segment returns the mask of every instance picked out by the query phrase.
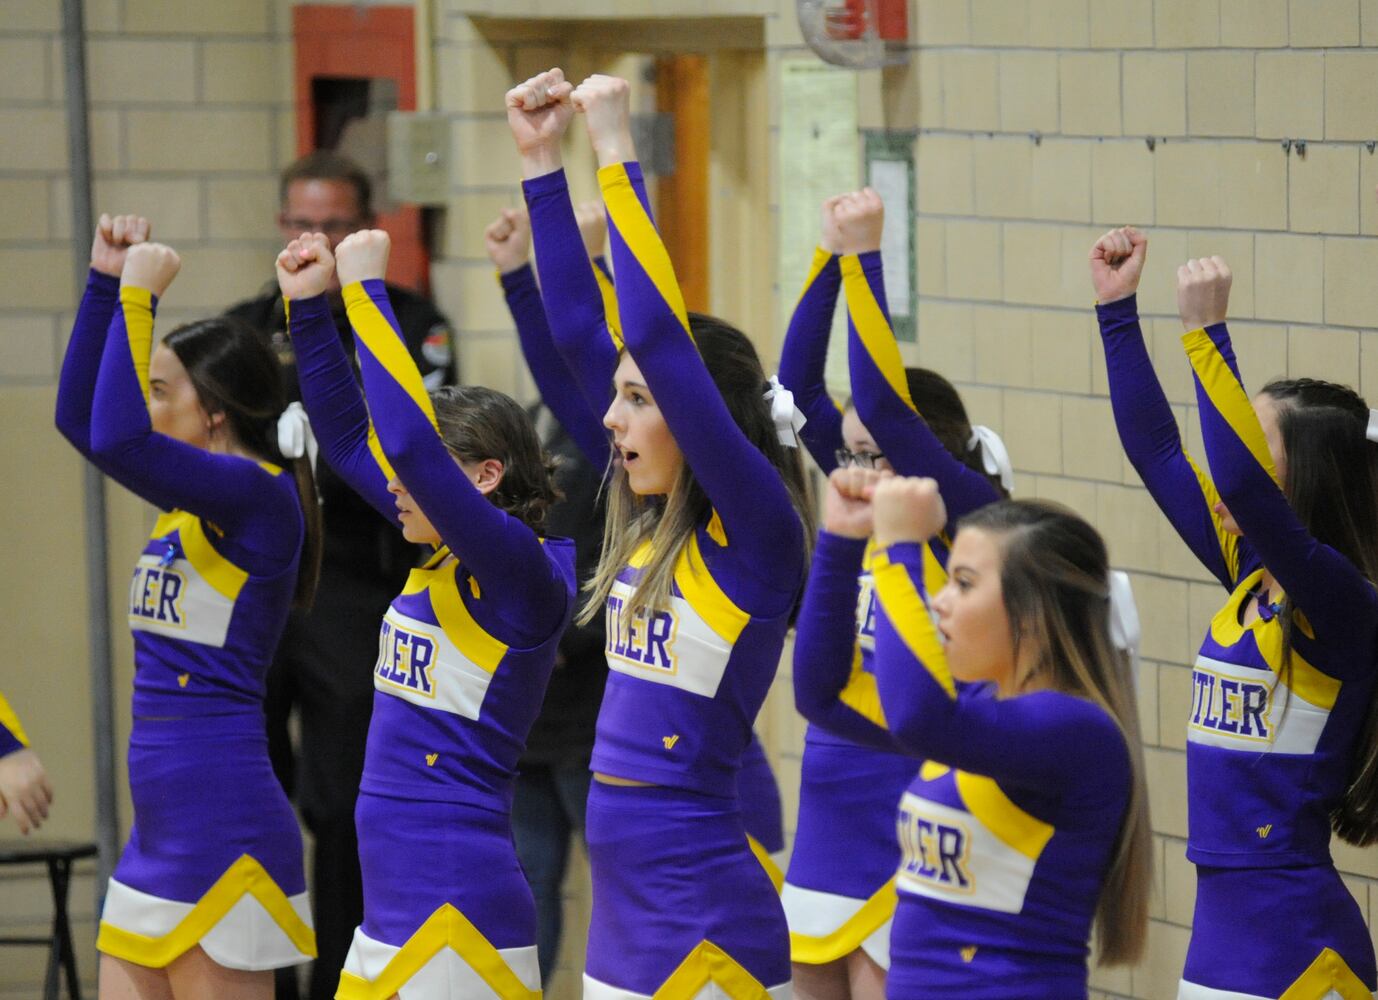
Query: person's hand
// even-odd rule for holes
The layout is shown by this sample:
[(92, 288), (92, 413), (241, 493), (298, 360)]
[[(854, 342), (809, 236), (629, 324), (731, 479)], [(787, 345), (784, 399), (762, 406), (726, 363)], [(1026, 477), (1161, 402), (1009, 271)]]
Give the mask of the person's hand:
[(585, 79), (569, 96), (574, 109), (585, 116), (591, 140), (600, 168), (635, 159), (635, 150), (631, 134), (630, 101), (630, 87), (626, 79), (598, 74)]
[(0, 757), (0, 819), (12, 813), (21, 834), (25, 835), (39, 827), (49, 814), (49, 806), (53, 799), (53, 791), (44, 769), (36, 753), (32, 749), (24, 748)]
[(121, 275), (121, 285), (146, 289), (160, 299), (179, 271), (181, 259), (173, 249), (160, 243), (143, 242), (131, 245), (126, 252)]
[(131, 245), (147, 241), (151, 234), (151, 226), (147, 219), (134, 215), (113, 215), (101, 214), (93, 240), (90, 267), (98, 272), (115, 277), (121, 277), (127, 251)]
[(304, 233), (292, 241), (280, 252), (275, 262), (277, 278), (283, 297), (288, 300), (300, 300), (324, 294), (331, 286), (331, 281), (335, 268), (335, 261), (330, 249), (330, 239), (323, 233)]
[(576, 221), (587, 253), (590, 259), (598, 257), (604, 253), (607, 229), (607, 221), (603, 204), (598, 201), (587, 201), (575, 206)]
[(1225, 321), (1232, 278), (1232, 274), (1226, 262), (1219, 255), (1207, 258), (1193, 259), (1178, 268), (1178, 286), (1177, 295), (1179, 314), (1185, 330), (1192, 331)]
[(1093, 246), (1089, 255), (1090, 270), (1098, 304), (1105, 305), (1135, 294), (1141, 277), (1147, 250), (1147, 237), (1134, 227), (1123, 227), (1107, 232)]
[(854, 539), (866, 539), (872, 534), (872, 495), (878, 483), (892, 474), (887, 471), (848, 466), (835, 469), (829, 476), (824, 501), (822, 527), (831, 534)]
[(557, 67), (532, 77), (508, 91), (505, 98), (508, 123), (523, 161), (523, 176), (529, 179), (561, 168), (560, 142), (574, 114), (569, 98), (574, 86), (564, 79), (563, 71)]
[(884, 205), (878, 193), (868, 187), (861, 190), (832, 197), (824, 201), (822, 216), (822, 247), (830, 253), (837, 255), (865, 253), (880, 250), (884, 219)]
[(390, 237), (384, 230), (370, 229), (352, 233), (339, 243), (334, 252), (338, 278), (342, 286), (370, 279), (382, 280), (386, 272), (390, 251)]
[(879, 482), (874, 489), (873, 502), (874, 535), (878, 545), (885, 546), (903, 542), (925, 542), (937, 535), (943, 528), (947, 520), (945, 505), (935, 479), (914, 477), (892, 477)]
[(501, 274), (507, 274), (522, 267), (528, 261), (531, 238), (529, 217), (525, 209), (503, 209), (500, 215), (484, 229), (484, 245), (490, 259)]

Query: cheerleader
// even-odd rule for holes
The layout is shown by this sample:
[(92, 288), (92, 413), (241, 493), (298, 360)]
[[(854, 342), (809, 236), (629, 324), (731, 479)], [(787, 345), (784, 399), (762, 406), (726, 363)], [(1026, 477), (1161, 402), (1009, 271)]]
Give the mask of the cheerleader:
[[(873, 663), (875, 606), (869, 558), (863, 558), (857, 577), (837, 595), (838, 607), (854, 609), (854, 620), (839, 620), (839, 641), (816, 645), (817, 630), (802, 624), (796, 648), (794, 688), (797, 708), (811, 723), (806, 733), (796, 838), (782, 898), (790, 924), (796, 993), (807, 1000), (879, 998), (884, 994), (899, 851), (894, 830), (894, 806), (916, 772), (913, 758), (894, 747), (876, 747), (872, 724), (883, 719), (876, 693)], [(1001, 498), (1013, 478), (1001, 443), (988, 428), (972, 429), (957, 391), (935, 371), (904, 368), (888, 317), (879, 249), (884, 207), (873, 190), (830, 198), (823, 206), (822, 241), (788, 331), (781, 361), (781, 380), (802, 401), (808, 420), (801, 435), (825, 473), (840, 464), (935, 476), (952, 499), (951, 519)], [(824, 379), (828, 333), (838, 289), (846, 290), (853, 399), (840, 410), (828, 396)], [(930, 590), (941, 589), (951, 525), (925, 549)], [(816, 682), (832, 675), (810, 661), (824, 649), (850, 671), (842, 689)]]
[[(612, 432), (616, 455), (603, 557), (583, 614), (606, 613), (610, 675), (596, 733), (587, 832), (593, 895), (584, 996), (622, 1000), (660, 996), (786, 997), (790, 993), (787, 930), (775, 889), (748, 849), (736, 781), (753, 722), (772, 681), (805, 570), (802, 478), (788, 412), (772, 419), (772, 392), (749, 340), (724, 322), (686, 312), (668, 257), (650, 218), (629, 132), (628, 88), (625, 81), (593, 76), (576, 91), (553, 69), (508, 92), (508, 115), (522, 159), (536, 250), (554, 337), (579, 391)], [(576, 107), (585, 114), (601, 167), (599, 179), (610, 220), (623, 351), (607, 336), (595, 290), (589, 291), (557, 145)]]
[[(1065, 508), (1039, 501), (1006, 501), (986, 506), (962, 519), (947, 562), (947, 581), (936, 595), (926, 596), (925, 543), (940, 535), (949, 519), (933, 479), (891, 478), (876, 470), (840, 469), (830, 477), (824, 520), (800, 620), (818, 624), (821, 639), (837, 641), (850, 609), (835, 597), (853, 585), (868, 537), (874, 534), (872, 563), (877, 601), (874, 676), (885, 725), (873, 726), (875, 741), (901, 747), (922, 765), (899, 804), (898, 901), (891, 936), (887, 996), (897, 999), (1026, 997), (1059, 1000), (1087, 996), (1087, 944), (1094, 923), (1101, 964), (1136, 962), (1145, 940), (1151, 842), (1129, 663), (1112, 641), (1112, 584), (1103, 541), (1089, 525)], [(836, 689), (848, 682), (844, 669), (833, 671)]]
[(1172, 526), (1229, 595), (1209, 628), (1193, 666), (1193, 704), (1187, 724), (1188, 857), (1197, 867), (1198, 883), (1192, 934), (1178, 996), (1184, 1000), (1256, 1000), (1286, 996), (1370, 996), (1378, 985), (1373, 947), (1363, 915), (1334, 868), (1329, 849), (1331, 829), (1349, 842), (1368, 845), (1378, 836), (1378, 761), (1372, 721), (1378, 641), (1378, 507), (1375, 503), (1378, 421), (1360, 396), (1347, 387), (1306, 378), (1271, 381), (1251, 400), (1245, 392), (1225, 321), (1232, 275), (1219, 257), (1190, 261), (1178, 269), (1178, 302), (1186, 354), (1193, 370), (1209, 476), (1189, 458), (1143, 342), (1135, 296), (1147, 249), (1144, 234), (1126, 228), (1109, 232), (1093, 246), (1090, 260), (1115, 421), (1126, 453)]
[(47, 817), (53, 797), (52, 788), (41, 762), (30, 746), (28, 738), (18, 718), (3, 695), (0, 693), (0, 820), (12, 813), (20, 833), (26, 836), (31, 830), (39, 828)]
[[(518, 334), (523, 355), (544, 402), (557, 417), (593, 467), (606, 470), (609, 460), (608, 436), (600, 415), (587, 404), (555, 346), (534, 271), (527, 260), (531, 236), (530, 221), (527, 212), (508, 209), (485, 230), (485, 243), (499, 270), (499, 279)], [(763, 747), (753, 731), (738, 773), (738, 791), (750, 848), (779, 890), (785, 878), (781, 867), (785, 844), (779, 788)], [(611, 272), (603, 252), (607, 225), (602, 203), (585, 203), (575, 207), (574, 216), (583, 249), (593, 264), (588, 275), (570, 265), (555, 268), (554, 283), (567, 282), (566, 297), (585, 297), (595, 328), (602, 329), (620, 351), (622, 344), (617, 329), (617, 308)], [(553, 323), (559, 327), (565, 319), (558, 313)], [(568, 224), (567, 213), (559, 222)]]
[(147, 242), (148, 224), (140, 218), (102, 216), (93, 246), (91, 272), (64, 362), (58, 391), (57, 426), (102, 471), (163, 511), (134, 571), (126, 606), (136, 648), (129, 763), (134, 825), (108, 886), (98, 939), (101, 997), (270, 997), (274, 968), (303, 962), (315, 955), (297, 822), (269, 763), (262, 706), (266, 670), (292, 604), (310, 601), (319, 555), (319, 514), (296, 411), (287, 411), (274, 357), (248, 328), (226, 319), (203, 320), (172, 331), (151, 355), (155, 304), (179, 270), (173, 250)]
[[(343, 478), (413, 542), (435, 545), (434, 556), (413, 572), (382, 621), (374, 701), (356, 817), (364, 892), (364, 915), (341, 976), (338, 996), (346, 999), (533, 998), (540, 990), (534, 901), (513, 849), (510, 808), (517, 761), (538, 710), (574, 600), (573, 545), (541, 534), (546, 510), (555, 498), (548, 465), (526, 413), (505, 394), (479, 387), (446, 387), (429, 395), (398, 331), (382, 282), (390, 246), (386, 233), (365, 230), (341, 241), (333, 261), (326, 236), (306, 233), (277, 258), (306, 406), (317, 424), (327, 457)], [(358, 350), (367, 409), (331, 319), (325, 293), (336, 266)]]

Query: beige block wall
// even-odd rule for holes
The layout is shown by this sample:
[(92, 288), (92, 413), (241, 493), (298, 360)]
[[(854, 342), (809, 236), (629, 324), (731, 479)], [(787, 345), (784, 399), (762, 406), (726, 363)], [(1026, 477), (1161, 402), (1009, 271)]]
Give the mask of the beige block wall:
[[(1194, 878), (1185, 860), (1184, 729), (1191, 652), (1219, 595), (1164, 523), (1117, 449), (1083, 261), (1095, 234), (1123, 221), (1147, 227), (1153, 244), (1141, 297), (1152, 354), (1190, 442), (1200, 446), (1189, 382), (1177, 350), (1172, 275), (1186, 254), (1224, 253), (1237, 273), (1233, 312), (1247, 379), (1302, 372), (1346, 378), (1378, 397), (1378, 343), (1372, 325), (1378, 211), (1371, 200), (1378, 160), (1363, 144), (1378, 135), (1372, 96), (1377, 74), (1378, 7), (1371, 3), (1219, 0), (911, 0), (909, 65), (862, 75), (862, 125), (917, 130), (920, 341), (906, 352), (957, 381), (974, 418), (1004, 432), (1019, 473), (1018, 492), (1073, 504), (1104, 531), (1116, 561), (1132, 571), (1147, 634), (1140, 697), (1158, 862), (1149, 955), (1140, 968), (1095, 973), (1098, 996), (1173, 997), (1189, 933)], [(477, 232), (501, 207), (518, 202), (517, 167), (503, 123), (500, 98), (508, 82), (560, 63), (574, 76), (632, 66), (627, 54), (699, 47), (714, 55), (714, 306), (755, 334), (770, 364), (778, 351), (776, 298), (797, 290), (771, 286), (779, 128), (776, 71), (780, 59), (805, 53), (789, 0), (562, 0), (436, 0), (434, 106), (452, 119), (452, 182), (432, 271), (436, 295), (459, 329), (464, 377), (528, 397), (532, 391)], [(151, 212), (189, 258), (209, 262), (171, 295), (164, 315), (171, 322), (248, 295), (268, 276), (274, 168), (292, 156), (290, 0), (90, 0), (92, 119), (98, 205)], [(0, 0), (0, 255), (12, 280), (0, 299), (0, 399), (8, 454), (45, 472), (43, 507), (8, 487), (26, 518), (9, 521), (15, 565), (36, 563), (80, 527), (79, 464), (50, 429), (53, 385), (74, 303), (57, 6)], [(55, 833), (85, 837), (91, 827), (88, 708), (83, 697), (53, 698), (53, 678), (4, 667), (0, 680), (48, 756), (61, 790)], [(802, 734), (785, 669), (757, 725), (775, 762), (792, 835)], [(577, 997), (588, 896), (586, 868), (576, 863), (567, 890), (567, 931), (550, 997)], [(85, 613), (80, 562), (10, 591), (19, 607), (48, 608), (44, 594), (68, 594), (71, 623)], [(114, 593), (148, 516), (143, 505), (114, 489), (111, 507)], [(39, 880), (0, 881), (0, 931), (37, 925), (46, 911)], [(60, 672), (62, 691), (85, 692), (85, 649), (79, 628), (66, 628)], [(1378, 869), (1370, 853), (1346, 848), (1337, 857), (1365, 911)], [(31, 995), (40, 970), (37, 955), (0, 970), (0, 1000)], [(41, 637), (17, 629), (35, 613), (6, 619), (13, 664), (52, 654)], [(90, 876), (74, 887), (85, 979), (93, 969)], [(568, 157), (576, 196), (593, 195), (589, 154), (572, 140)], [(115, 620), (120, 718), (127, 718), (128, 640)], [(1281, 150), (1281, 139), (1307, 139), (1306, 157)]]
[[(60, 3), (7, 0), (0, 7), (0, 259), (7, 277), (0, 301), (0, 453), (26, 476), (10, 478), (3, 490), (10, 514), (0, 532), (8, 559), (0, 684), (20, 714), (56, 786), (55, 810), (43, 833), (62, 838), (91, 839), (94, 820), (81, 460), (52, 427), (56, 380), (78, 294), (73, 262)], [(161, 331), (254, 293), (271, 276), (277, 167), (293, 155), (290, 25), (283, 0), (85, 0), (95, 211), (146, 213), (154, 221), (155, 234), (182, 252), (185, 270), (160, 311)], [(116, 746), (123, 827), (131, 818), (123, 771), (131, 671), (131, 644), (120, 606), (130, 562), (151, 524), (150, 508), (115, 485), (107, 488), (116, 706)], [(0, 935), (45, 933), (50, 911), (46, 876), (0, 868)], [(80, 972), (90, 994), (95, 982), (94, 866), (80, 865), (70, 893)], [(0, 999), (39, 996), (45, 957), (42, 950), (7, 948), (0, 962)], [(2, 836), (14, 835), (7, 819)]]

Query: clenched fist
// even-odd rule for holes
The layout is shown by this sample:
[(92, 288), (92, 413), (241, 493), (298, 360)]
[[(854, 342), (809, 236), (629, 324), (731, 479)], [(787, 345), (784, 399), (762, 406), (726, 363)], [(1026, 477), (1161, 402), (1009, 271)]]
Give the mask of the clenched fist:
[(872, 497), (879, 482), (893, 475), (887, 471), (847, 466), (835, 469), (829, 476), (824, 502), (822, 527), (831, 534), (849, 538), (862, 539), (870, 537), (873, 527)]
[(1177, 296), (1179, 313), (1185, 330), (1192, 331), (1225, 321), (1232, 278), (1231, 270), (1219, 255), (1207, 258), (1193, 259), (1178, 268), (1178, 283)]
[(508, 91), (505, 98), (508, 123), (523, 161), (523, 176), (530, 178), (559, 169), (561, 165), (559, 144), (574, 114), (569, 98), (574, 86), (564, 79), (563, 71), (557, 67), (532, 77)]
[(373, 229), (352, 233), (339, 243), (335, 251), (336, 268), (341, 286), (371, 279), (384, 279), (390, 252), (390, 237), (385, 231)]
[(331, 279), (335, 269), (335, 262), (331, 253), (329, 238), (321, 233), (303, 233), (280, 252), (275, 262), (277, 278), (284, 298), (289, 300), (309, 298), (323, 294), (331, 287)]
[(498, 217), (484, 229), (484, 245), (490, 259), (501, 274), (507, 274), (520, 268), (528, 260), (531, 238), (530, 222), (525, 209), (504, 209)]
[(873, 496), (874, 533), (877, 544), (883, 546), (904, 542), (925, 542), (937, 535), (943, 528), (947, 519), (945, 504), (939, 492), (937, 482), (930, 478), (908, 477), (891, 477), (876, 484)]
[(596, 74), (585, 79), (569, 97), (575, 109), (586, 117), (589, 135), (601, 168), (636, 158), (630, 127), (630, 87), (626, 79)]
[(1141, 277), (1147, 250), (1147, 238), (1135, 227), (1123, 227), (1108, 232), (1093, 245), (1089, 255), (1090, 270), (1098, 304), (1105, 305), (1135, 294)]
[(868, 187), (861, 190), (832, 197), (824, 202), (822, 216), (822, 247), (832, 254), (839, 255), (868, 253), (880, 249), (884, 222), (884, 205), (878, 193)]
[(101, 214), (93, 241), (91, 256), (91, 269), (117, 278), (122, 275), (126, 253), (130, 246), (147, 241), (151, 234), (151, 227), (147, 219), (134, 215), (115, 215)]
[(162, 244), (145, 242), (132, 245), (126, 252), (121, 277), (122, 286), (144, 288), (160, 299), (180, 269), (180, 258), (172, 248)]

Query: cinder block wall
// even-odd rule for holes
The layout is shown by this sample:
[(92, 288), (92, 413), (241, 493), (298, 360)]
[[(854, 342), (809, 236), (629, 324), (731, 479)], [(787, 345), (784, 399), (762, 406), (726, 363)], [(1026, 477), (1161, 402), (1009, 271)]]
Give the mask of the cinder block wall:
[[(1115, 561), (1132, 572), (1146, 632), (1140, 695), (1159, 860), (1150, 956), (1140, 969), (1095, 975), (1098, 996), (1174, 997), (1191, 919), (1194, 877), (1185, 861), (1184, 720), (1190, 705), (1189, 660), (1222, 593), (1190, 560), (1122, 459), (1110, 415), (1084, 257), (1100, 231), (1130, 221), (1148, 228), (1152, 247), (1140, 298), (1155, 360), (1191, 445), (1201, 453), (1189, 378), (1178, 348), (1172, 277), (1185, 256), (1222, 253), (1235, 269), (1234, 326), (1245, 378), (1253, 385), (1276, 374), (1314, 374), (1348, 381), (1378, 398), (1378, 342), (1370, 325), (1377, 303), (1377, 159), (1363, 144), (1378, 137), (1378, 0), (910, 0), (912, 46), (907, 67), (861, 73), (861, 126), (917, 129), (920, 340), (909, 356), (958, 382), (974, 418), (1003, 432), (1019, 473), (1018, 493), (1058, 498), (1084, 512), (1107, 535)], [(11, 578), (3, 637), (12, 657), (0, 676), (59, 784), (55, 835), (86, 837), (92, 825), (79, 462), (50, 428), (55, 379), (74, 303), (57, 5), (0, 0), (0, 259), (9, 278), (0, 294), (0, 407), (6, 455), (26, 471), (4, 488), (12, 515), (0, 532), (15, 567), (43, 567)], [(163, 311), (162, 328), (249, 294), (270, 276), (275, 169), (293, 155), (290, 0), (87, 0), (97, 207), (149, 212), (187, 261)], [(517, 167), (500, 106), (508, 82), (560, 63), (574, 76), (628, 66), (626, 53), (648, 50), (648, 19), (677, 19), (681, 37), (704, 15), (761, 18), (765, 71), (742, 96), (769, 125), (770, 178), (762, 194), (748, 183), (732, 197), (779, 206), (777, 62), (804, 52), (789, 0), (617, 0), (439, 0), (435, 14), (435, 109), (452, 116), (452, 187), (433, 264), (433, 288), (458, 329), (465, 377), (527, 397), (532, 392), (481, 243), (481, 226), (517, 198)], [(777, 767), (792, 831), (802, 726), (794, 715), (786, 670), (758, 724)], [(142, 503), (111, 487), (111, 582), (116, 605), (149, 515)], [(551, 998), (577, 997), (588, 899), (583, 865), (571, 877), (566, 938)], [(38, 928), (47, 916), (42, 880), (0, 880), (0, 929)], [(42, 956), (9, 953), (0, 974), (0, 1000), (34, 995)], [(1347, 880), (1365, 911), (1378, 866), (1371, 851), (1337, 850)], [(90, 874), (73, 886), (85, 979), (94, 972)], [(121, 613), (113, 616), (121, 745), (127, 728), (128, 638)], [(714, 301), (727, 311), (751, 297), (734, 268), (717, 268)], [(568, 157), (577, 197), (593, 195), (591, 160), (575, 141)], [(781, 331), (753, 323), (765, 356), (774, 360)], [(773, 230), (756, 234), (743, 256), (775, 253)], [(595, 42), (566, 22), (600, 21)], [(1280, 148), (1287, 138), (1308, 140), (1305, 158)], [(795, 286), (770, 290), (792, 301)]]
[[(891, 124), (918, 126), (920, 336), (915, 358), (956, 378), (976, 418), (1002, 431), (1018, 471), (1017, 493), (1060, 499), (1088, 515), (1108, 539), (1114, 562), (1131, 571), (1145, 629), (1140, 695), (1158, 868), (1148, 958), (1139, 969), (1095, 973), (1092, 981), (1104, 997), (1172, 998), (1185, 955), (1194, 901), (1194, 873), (1186, 861), (1185, 724), (1191, 703), (1190, 662), (1223, 592), (1192, 560), (1123, 460), (1112, 421), (1085, 257), (1093, 240), (1109, 227), (1133, 222), (1149, 232), (1150, 248), (1140, 295), (1152, 356), (1194, 454), (1203, 455), (1189, 372), (1178, 342), (1174, 269), (1189, 256), (1221, 254), (1236, 273), (1230, 313), (1244, 378), (1254, 388), (1273, 376), (1306, 374), (1345, 382), (1378, 399), (1378, 282), (1375, 200), (1378, 160), (1365, 144), (1378, 138), (1378, 4), (1353, 0), (1017, 0), (964, 3), (918, 0), (912, 67), (881, 85), (884, 94), (901, 87), (917, 114)], [(1375, 854), (1337, 845), (1336, 856), (1361, 909), (1371, 914)]]

